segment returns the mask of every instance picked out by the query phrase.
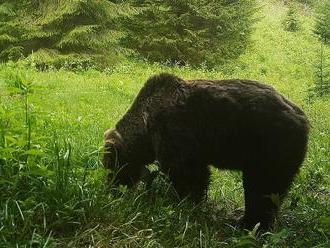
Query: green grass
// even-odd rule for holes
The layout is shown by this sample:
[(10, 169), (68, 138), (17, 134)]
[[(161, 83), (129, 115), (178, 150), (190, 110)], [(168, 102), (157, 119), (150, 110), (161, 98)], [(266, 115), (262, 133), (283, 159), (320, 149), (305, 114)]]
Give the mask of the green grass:
[[(309, 101), (307, 91), (313, 84), (313, 71), (320, 44), (312, 35), (313, 19), (309, 12), (301, 12), (302, 29), (295, 33), (284, 32), (282, 24), (286, 8), (280, 4), (266, 4), (262, 13), (264, 17), (257, 25), (253, 38), (255, 43), (241, 59), (219, 70), (209, 71), (147, 64), (139, 61), (124, 62), (115, 68), (106, 72), (93, 71), (73, 72), (63, 70), (39, 72), (20, 63), (11, 63), (0, 65), (0, 247), (195, 247), (330, 247), (330, 97)], [(243, 194), (240, 173), (214, 170), (208, 201), (200, 206), (193, 206), (188, 202), (172, 202), (167, 194), (168, 184), (160, 178), (153, 187), (151, 196), (145, 192), (142, 185), (131, 191), (121, 190), (115, 194), (106, 187), (106, 173), (99, 162), (104, 129), (113, 127), (128, 108), (148, 77), (162, 71), (168, 71), (187, 79), (198, 78), (248, 78), (263, 81), (272, 85), (303, 108), (309, 117), (312, 127), (308, 156), (282, 208), (274, 230), (258, 238), (253, 234), (237, 229), (235, 219), (242, 214)]]

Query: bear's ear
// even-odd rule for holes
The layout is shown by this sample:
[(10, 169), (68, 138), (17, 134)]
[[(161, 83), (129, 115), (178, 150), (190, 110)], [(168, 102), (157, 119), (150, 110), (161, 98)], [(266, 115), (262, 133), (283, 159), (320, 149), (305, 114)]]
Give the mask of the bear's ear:
[(112, 130), (111, 129), (107, 129), (104, 133), (104, 137), (105, 141), (110, 134)]

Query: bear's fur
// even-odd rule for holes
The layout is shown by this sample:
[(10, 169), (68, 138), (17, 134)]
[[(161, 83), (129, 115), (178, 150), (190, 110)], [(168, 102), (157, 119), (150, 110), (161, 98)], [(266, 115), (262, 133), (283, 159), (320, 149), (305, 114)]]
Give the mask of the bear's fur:
[(176, 191), (180, 197), (189, 197), (196, 202), (202, 201), (207, 192), (210, 175), (209, 165), (222, 169), (239, 170), (243, 172), (243, 183), (245, 195), (245, 215), (243, 219), (246, 228), (251, 228), (260, 221), (262, 228), (268, 228), (272, 224), (280, 203), (303, 162), (307, 147), (309, 128), (309, 123), (302, 110), (277, 92), (271, 87), (254, 81), (246, 80), (183, 80), (173, 75), (167, 74), (160, 74), (149, 79), (139, 93), (131, 107), (117, 124), (114, 130), (105, 132), (105, 145), (104, 166), (111, 169), (118, 168), (116, 182), (131, 186), (140, 180), (146, 165), (155, 161), (159, 162), (161, 171), (167, 173)]

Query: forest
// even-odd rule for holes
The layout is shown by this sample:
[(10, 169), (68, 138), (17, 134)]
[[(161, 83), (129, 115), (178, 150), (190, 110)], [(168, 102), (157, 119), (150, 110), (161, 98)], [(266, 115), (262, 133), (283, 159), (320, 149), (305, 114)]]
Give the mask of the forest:
[[(330, 247), (330, 0), (324, 0), (83, 0), (0, 0), (0, 247), (231, 247)], [(244, 196), (241, 171), (211, 169), (211, 182), (206, 201), (196, 205), (186, 199), (176, 201), (170, 196), (172, 188), (166, 174), (160, 173), (148, 190), (142, 181), (133, 188), (112, 185), (102, 162), (105, 130), (113, 128), (129, 108), (149, 77), (163, 72), (172, 73), (184, 79), (252, 79), (270, 85), (301, 108), (309, 119), (311, 127), (306, 158), (285, 199), (273, 227), (265, 232), (242, 229), (237, 222), (244, 212)], [(158, 163), (147, 165), (147, 170), (159, 171)]]

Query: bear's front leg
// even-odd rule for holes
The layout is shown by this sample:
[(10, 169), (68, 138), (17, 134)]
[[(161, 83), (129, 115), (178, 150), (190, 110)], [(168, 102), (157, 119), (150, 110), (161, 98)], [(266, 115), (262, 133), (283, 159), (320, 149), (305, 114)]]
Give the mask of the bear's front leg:
[(171, 166), (168, 167), (168, 174), (173, 186), (175, 189), (180, 199), (186, 198), (191, 199), (194, 203), (198, 203), (206, 199), (208, 187), (209, 183), (210, 173), (209, 169), (207, 165), (202, 163), (198, 163), (191, 161), (187, 162), (173, 161), (167, 164)]
[[(170, 142), (165, 142), (167, 139), (162, 139), (157, 158), (160, 164), (160, 167), (163, 172), (168, 175), (170, 180), (180, 199), (189, 198), (196, 203), (198, 203), (206, 198), (210, 177), (210, 173), (209, 168), (206, 162), (202, 160), (201, 154), (198, 153), (198, 148), (194, 151), (190, 150), (193, 146), (193, 145), (178, 146), (178, 143), (174, 144)], [(192, 143), (186, 142), (183, 144), (194, 144)]]
[(174, 111), (164, 117), (159, 123), (162, 123), (158, 131), (154, 133), (154, 139), (153, 139), (156, 152), (156, 159), (160, 164), (160, 168), (164, 173), (168, 175), (170, 180), (180, 199), (188, 198), (197, 203), (205, 199), (209, 183), (210, 173), (201, 145), (195, 134), (196, 130), (189, 129), (189, 117), (185, 116), (185, 113)]

